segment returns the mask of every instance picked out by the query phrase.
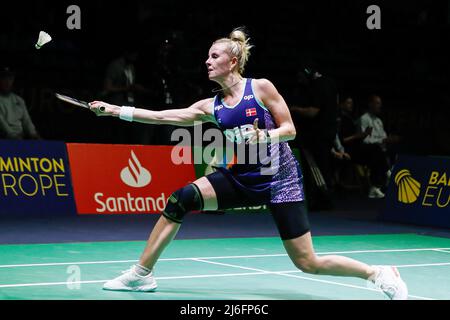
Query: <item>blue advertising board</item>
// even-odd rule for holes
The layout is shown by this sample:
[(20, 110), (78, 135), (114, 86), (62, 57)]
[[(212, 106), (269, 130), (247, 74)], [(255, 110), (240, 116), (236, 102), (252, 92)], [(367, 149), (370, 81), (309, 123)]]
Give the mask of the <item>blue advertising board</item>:
[(54, 141), (22, 141), (0, 140), (0, 215), (13, 216), (19, 214), (33, 215), (48, 214), (75, 214), (75, 210), (69, 166), (65, 143)]
[(388, 190), (386, 196), (386, 204), (382, 214), (382, 219), (386, 220), (439, 227), (450, 228), (450, 158), (444, 157), (432, 157), (400, 156), (392, 174)]

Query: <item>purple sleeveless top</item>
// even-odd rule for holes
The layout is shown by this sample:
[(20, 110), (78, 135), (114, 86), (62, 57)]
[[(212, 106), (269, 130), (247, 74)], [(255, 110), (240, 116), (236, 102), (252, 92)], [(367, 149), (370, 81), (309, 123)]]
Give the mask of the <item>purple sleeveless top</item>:
[[(262, 143), (252, 146), (245, 143), (245, 131), (253, 127), (254, 120), (258, 117), (258, 128), (270, 130), (276, 128), (274, 120), (269, 110), (257, 98), (254, 93), (251, 79), (245, 79), (246, 83), (243, 95), (239, 102), (233, 106), (228, 106), (218, 94), (214, 99), (214, 107), (213, 112), (216, 123), (229, 141), (233, 142), (237, 163), (229, 167), (220, 167), (216, 168), (232, 179), (240, 188), (249, 190), (251, 195), (261, 196), (262, 201), (273, 203), (304, 201), (303, 177), (300, 167), (287, 142), (271, 143)], [(256, 153), (261, 156), (252, 159), (251, 155)], [(245, 150), (245, 153), (239, 153), (239, 150)]]

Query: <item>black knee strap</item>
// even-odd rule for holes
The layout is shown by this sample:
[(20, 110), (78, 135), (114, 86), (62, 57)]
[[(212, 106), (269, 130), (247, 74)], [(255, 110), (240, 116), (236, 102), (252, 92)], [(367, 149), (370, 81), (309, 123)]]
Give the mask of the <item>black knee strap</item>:
[(188, 212), (196, 210), (203, 210), (203, 199), (201, 193), (199, 189), (195, 184), (191, 183), (184, 187), (179, 189), (172, 193), (168, 200), (165, 208), (163, 211), (163, 215), (168, 219), (177, 223), (182, 223), (183, 218)]

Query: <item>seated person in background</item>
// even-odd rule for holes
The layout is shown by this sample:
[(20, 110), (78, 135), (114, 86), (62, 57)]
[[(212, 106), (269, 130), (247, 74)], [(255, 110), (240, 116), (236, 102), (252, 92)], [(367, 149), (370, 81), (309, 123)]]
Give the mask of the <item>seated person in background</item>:
[(366, 122), (362, 128), (355, 120), (353, 113), (354, 106), (352, 97), (346, 97), (340, 104), (340, 116), (339, 135), (345, 149), (350, 155), (353, 162), (362, 165), (368, 166), (370, 173), (370, 186), (368, 194), (369, 198), (383, 198), (385, 195), (381, 189), (384, 188), (387, 182), (387, 173), (389, 168), (386, 155), (380, 145), (375, 143), (364, 143), (365, 140), (373, 134), (373, 126)]
[(371, 127), (373, 132), (365, 138), (363, 142), (366, 144), (377, 144), (386, 152), (389, 144), (394, 144), (400, 142), (400, 137), (395, 135), (387, 135), (382, 121), (378, 116), (381, 114), (382, 101), (379, 95), (370, 95), (368, 103), (368, 109), (366, 113), (362, 115), (358, 121), (358, 127), (360, 132), (364, 132), (366, 128)]
[(351, 160), (351, 156), (346, 152), (341, 142), (338, 134), (336, 134), (336, 135), (333, 146), (331, 149), (331, 153), (333, 157), (332, 167), (334, 172), (333, 177), (332, 186), (334, 190), (340, 183), (339, 173), (344, 166), (347, 161)]
[(338, 133), (334, 141), (334, 144), (331, 150), (331, 152), (334, 158), (340, 160), (351, 160), (351, 156), (346, 152), (345, 153), (345, 149), (343, 146), (341, 142)]
[(357, 124), (354, 115), (354, 103), (352, 97), (347, 96), (339, 103), (338, 124), (338, 134), (340, 141), (342, 141), (343, 145), (350, 155), (356, 153), (361, 146), (364, 139), (371, 134), (372, 130), (370, 126), (366, 127), (364, 132), (358, 132)]
[(0, 139), (15, 139), (19, 140), (24, 139), (41, 139), (30, 117), (25, 103), (23, 99), (11, 91), (14, 85), (15, 75), (9, 67), (1, 67), (0, 70)]

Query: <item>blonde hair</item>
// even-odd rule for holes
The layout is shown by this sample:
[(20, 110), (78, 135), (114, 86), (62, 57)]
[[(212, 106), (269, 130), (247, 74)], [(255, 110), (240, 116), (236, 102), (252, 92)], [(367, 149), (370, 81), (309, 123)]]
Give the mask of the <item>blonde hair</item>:
[(238, 61), (238, 67), (237, 71), (241, 74), (244, 72), (245, 66), (248, 61), (250, 54), (250, 49), (254, 46), (249, 43), (249, 39), (243, 27), (238, 27), (233, 30), (227, 38), (221, 38), (215, 41), (213, 44), (220, 43), (228, 43), (228, 49), (231, 56), (237, 57)]

